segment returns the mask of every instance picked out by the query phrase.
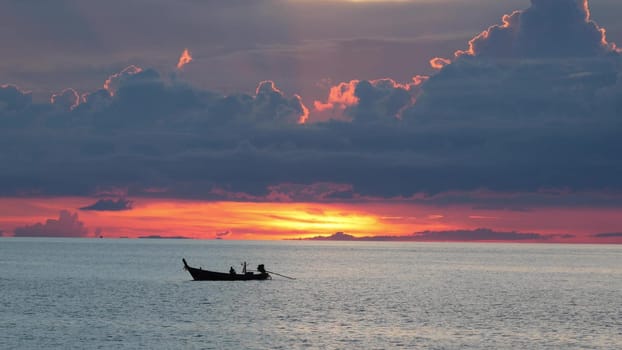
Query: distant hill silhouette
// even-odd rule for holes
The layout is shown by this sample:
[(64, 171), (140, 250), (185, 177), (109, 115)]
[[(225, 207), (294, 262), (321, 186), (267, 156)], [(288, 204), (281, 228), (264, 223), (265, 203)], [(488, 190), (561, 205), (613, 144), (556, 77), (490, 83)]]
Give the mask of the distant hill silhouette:
[(383, 235), (379, 236), (371, 236), (357, 237), (342, 232), (338, 232), (329, 236), (318, 236), (305, 239), (305, 240), (328, 241), (424, 241), (501, 241), (546, 241), (552, 239), (570, 239), (575, 237), (574, 235), (564, 234), (545, 235), (536, 233), (505, 232), (492, 230), (485, 228), (478, 228), (480, 229), (468, 230), (430, 231), (417, 232), (410, 235), (400, 236)]

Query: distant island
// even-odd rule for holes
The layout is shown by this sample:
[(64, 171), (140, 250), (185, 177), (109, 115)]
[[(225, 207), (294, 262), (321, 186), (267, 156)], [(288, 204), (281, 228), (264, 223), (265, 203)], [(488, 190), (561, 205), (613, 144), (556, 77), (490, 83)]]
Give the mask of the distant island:
[(449, 242), (454, 241), (458, 242), (473, 241), (533, 241), (544, 242), (554, 240), (560, 240), (576, 238), (574, 235), (566, 234), (554, 234), (546, 235), (535, 233), (505, 232), (496, 231), (485, 228), (470, 230), (431, 231), (417, 232), (409, 235), (401, 236), (386, 235), (357, 237), (343, 232), (336, 232), (335, 234), (327, 236), (317, 236), (310, 238), (302, 238), (298, 240), (333, 241), (403, 241), (426, 242)]
[(178, 236), (166, 236), (154, 235), (150, 235), (148, 236), (141, 236), (137, 238), (142, 239), (191, 239), (190, 237)]

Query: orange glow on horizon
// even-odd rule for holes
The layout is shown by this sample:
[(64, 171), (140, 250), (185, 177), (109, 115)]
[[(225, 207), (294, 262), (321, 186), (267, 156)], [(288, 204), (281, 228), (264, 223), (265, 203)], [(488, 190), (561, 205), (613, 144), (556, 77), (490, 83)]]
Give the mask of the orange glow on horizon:
[(49, 219), (57, 218), (61, 209), (76, 213), (88, 230), (90, 238), (100, 235), (111, 238), (119, 237), (136, 238), (144, 236), (181, 237), (200, 239), (254, 240), (274, 240), (308, 238), (318, 236), (329, 236), (339, 231), (357, 237), (390, 236), (410, 236), (416, 232), (435, 231), (470, 230), (486, 228), (501, 232), (537, 233), (547, 235), (573, 234), (571, 238), (553, 238), (548, 242), (585, 243), (622, 243), (620, 238), (597, 239), (590, 235), (598, 233), (622, 232), (618, 209), (588, 208), (543, 208), (531, 211), (482, 210), (461, 206), (441, 208), (399, 201), (391, 202), (341, 203), (208, 202), (200, 201), (144, 198), (132, 198), (134, 209), (122, 211), (85, 211), (76, 209), (92, 204), (95, 200), (91, 198), (64, 197), (60, 198), (0, 198), (0, 230), (10, 236), (15, 228), (45, 222)]
[(193, 58), (191, 54), (187, 48), (182, 52), (182, 53), (179, 59), (177, 66), (176, 66), (178, 70), (181, 70), (182, 68), (193, 60)]
[(182, 236), (191, 238), (210, 239), (219, 238), (241, 240), (245, 239), (260, 240), (291, 239), (330, 235), (336, 232), (343, 232), (356, 236), (391, 235), (406, 235), (419, 230), (449, 229), (451, 226), (441, 222), (430, 222), (424, 216), (416, 218), (398, 206), (379, 204), (295, 203), (218, 202), (146, 199), (136, 200), (132, 210), (122, 211), (81, 211), (76, 209), (93, 203), (93, 199), (73, 198), (50, 199), (0, 199), (0, 208), (5, 213), (0, 218), (0, 226), (8, 233), (17, 226), (30, 225), (56, 217), (61, 209), (79, 213), (79, 219), (85, 223), (91, 234), (99, 229), (105, 237), (126, 237), (133, 238), (150, 235), (169, 236)]

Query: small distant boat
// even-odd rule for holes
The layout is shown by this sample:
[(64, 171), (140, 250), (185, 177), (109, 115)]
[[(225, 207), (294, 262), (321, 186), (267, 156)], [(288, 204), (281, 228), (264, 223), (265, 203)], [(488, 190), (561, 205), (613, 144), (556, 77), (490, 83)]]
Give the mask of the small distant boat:
[(201, 281), (236, 281), (259, 280), (271, 279), (270, 274), (265, 269), (263, 264), (257, 266), (258, 273), (250, 272), (245, 271), (241, 274), (236, 273), (233, 269), (228, 273), (210, 271), (199, 268), (190, 267), (184, 258), (182, 260), (184, 264), (184, 269), (189, 272), (194, 280)]

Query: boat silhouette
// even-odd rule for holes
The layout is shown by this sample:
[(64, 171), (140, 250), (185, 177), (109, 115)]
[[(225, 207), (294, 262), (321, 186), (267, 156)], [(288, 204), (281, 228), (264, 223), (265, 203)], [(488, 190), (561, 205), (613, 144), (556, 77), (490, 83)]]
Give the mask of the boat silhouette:
[(271, 279), (270, 274), (265, 269), (263, 263), (257, 266), (257, 273), (244, 271), (240, 274), (236, 273), (232, 267), (229, 273), (204, 270), (201, 268), (196, 268), (189, 266), (184, 257), (182, 260), (184, 264), (184, 269), (188, 271), (194, 280), (199, 281), (236, 281), (259, 280)]

